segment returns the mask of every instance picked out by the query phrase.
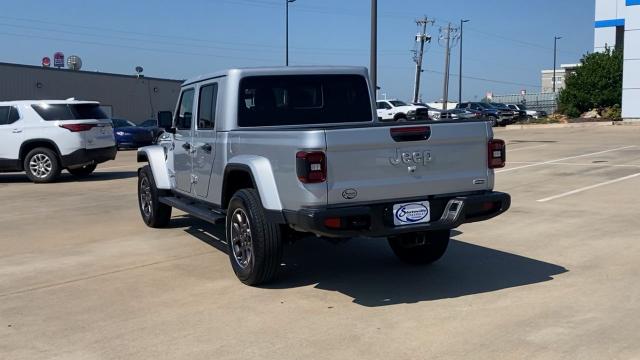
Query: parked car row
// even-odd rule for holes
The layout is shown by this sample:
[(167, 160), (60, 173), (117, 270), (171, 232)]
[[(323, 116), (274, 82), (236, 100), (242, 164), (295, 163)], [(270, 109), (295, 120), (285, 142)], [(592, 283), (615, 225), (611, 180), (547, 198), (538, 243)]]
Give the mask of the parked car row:
[(457, 104), (455, 109), (449, 110), (445, 110), (437, 109), (423, 103), (418, 103), (408, 104), (402, 101), (393, 99), (395, 100), (379, 100), (376, 102), (378, 116), (381, 121), (418, 121), (431, 120), (435, 121), (452, 120), (484, 119), (490, 122), (495, 126), (503, 126), (511, 124), (518, 120), (529, 118), (538, 118), (547, 116), (546, 112), (527, 109), (525, 105), (517, 104), (490, 103), (482, 102), (468, 102)]

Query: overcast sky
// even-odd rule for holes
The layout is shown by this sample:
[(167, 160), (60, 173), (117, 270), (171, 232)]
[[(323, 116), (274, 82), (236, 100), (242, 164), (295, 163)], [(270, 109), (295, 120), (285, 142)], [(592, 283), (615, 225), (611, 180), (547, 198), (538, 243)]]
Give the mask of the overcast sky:
[[(284, 0), (238, 0), (124, 1), (19, 0), (7, 2), (0, 16), (0, 40), (3, 44), (0, 61), (39, 65), (43, 56), (51, 57), (55, 51), (63, 51), (67, 55), (79, 55), (83, 61), (83, 70), (123, 73), (132, 73), (137, 65), (143, 66), (147, 76), (183, 79), (199, 74), (234, 67), (284, 64)], [(441, 98), (444, 66), (444, 48), (437, 42), (441, 27), (451, 20), (457, 26), (461, 17), (472, 21), (465, 25), (464, 44), (464, 97), (469, 100), (480, 99), (488, 90), (498, 94), (519, 93), (522, 88), (534, 93), (540, 90), (540, 71), (553, 66), (553, 38), (556, 34), (564, 37), (559, 43), (558, 63), (573, 63), (593, 47), (594, 2), (587, 0), (542, 0), (532, 1), (510, 0), (481, 1), (471, 0), (379, 0), (379, 85), (390, 98), (410, 99), (413, 89), (414, 65), (410, 51), (414, 49), (417, 30), (415, 19), (425, 15), (437, 21), (429, 30), (435, 40), (426, 48), (425, 71), (421, 93), (427, 101)], [(369, 0), (298, 0), (290, 6), (290, 64), (295, 65), (369, 65)], [(452, 52), (451, 98), (457, 98), (458, 50), (457, 45)]]

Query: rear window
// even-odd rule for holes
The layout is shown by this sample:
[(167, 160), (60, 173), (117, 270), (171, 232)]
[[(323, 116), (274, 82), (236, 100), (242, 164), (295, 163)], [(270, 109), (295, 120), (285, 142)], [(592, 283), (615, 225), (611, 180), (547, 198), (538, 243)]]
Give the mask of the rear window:
[(330, 124), (339, 123), (371, 122), (373, 118), (367, 84), (364, 77), (355, 75), (288, 75), (284, 76), (264, 76), (248, 77), (241, 80), (239, 97), (238, 126), (243, 127), (256, 127), (286, 125)]
[(108, 117), (100, 107), (98, 104), (38, 104), (31, 106), (38, 114), (41, 118), (47, 121), (64, 120), (77, 120), (100, 119), (107, 119)]

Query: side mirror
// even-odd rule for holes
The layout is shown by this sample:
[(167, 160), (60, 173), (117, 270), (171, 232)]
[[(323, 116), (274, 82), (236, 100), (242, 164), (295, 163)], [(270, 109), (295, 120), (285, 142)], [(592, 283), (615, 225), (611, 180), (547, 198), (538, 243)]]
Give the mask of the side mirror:
[(162, 111), (158, 112), (158, 126), (168, 132), (170, 132), (173, 127), (173, 116), (171, 111)]

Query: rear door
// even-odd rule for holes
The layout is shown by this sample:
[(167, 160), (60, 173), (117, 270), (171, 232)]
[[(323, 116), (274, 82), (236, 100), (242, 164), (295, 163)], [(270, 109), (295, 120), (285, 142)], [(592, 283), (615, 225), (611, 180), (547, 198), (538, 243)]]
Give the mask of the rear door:
[(432, 195), (457, 193), (489, 189), (491, 180), (487, 164), (487, 149), (488, 139), (487, 126), (483, 121), (469, 123), (446, 123), (415, 126), (403, 126), (360, 128), (326, 130), (327, 152), (328, 204), (336, 204), (352, 202), (407, 199), (425, 197)]
[(192, 175), (193, 167), (192, 155), (193, 149), (192, 145), (193, 131), (193, 121), (195, 88), (187, 88), (182, 91), (180, 100), (174, 121), (176, 132), (174, 138), (174, 168), (176, 180), (176, 190), (189, 194), (192, 192), (192, 186), (194, 179)]
[(19, 150), (24, 138), (23, 130), (21, 122), (22, 122), (20, 115), (16, 107), (10, 106), (0, 106), (0, 139), (2, 139), (2, 143), (0, 143), (0, 169), (3, 166), (2, 161), (8, 161), (6, 165), (8, 168), (17, 164), (11, 161), (19, 159)]
[(210, 83), (202, 84), (199, 88), (197, 120), (195, 123), (195, 131), (192, 144), (194, 148), (193, 159), (193, 171), (195, 178), (195, 187), (194, 192), (196, 196), (203, 198), (208, 196), (209, 187), (213, 165), (215, 157), (215, 150), (216, 136), (215, 125), (217, 108), (218, 88), (218, 82), (212, 82)]

